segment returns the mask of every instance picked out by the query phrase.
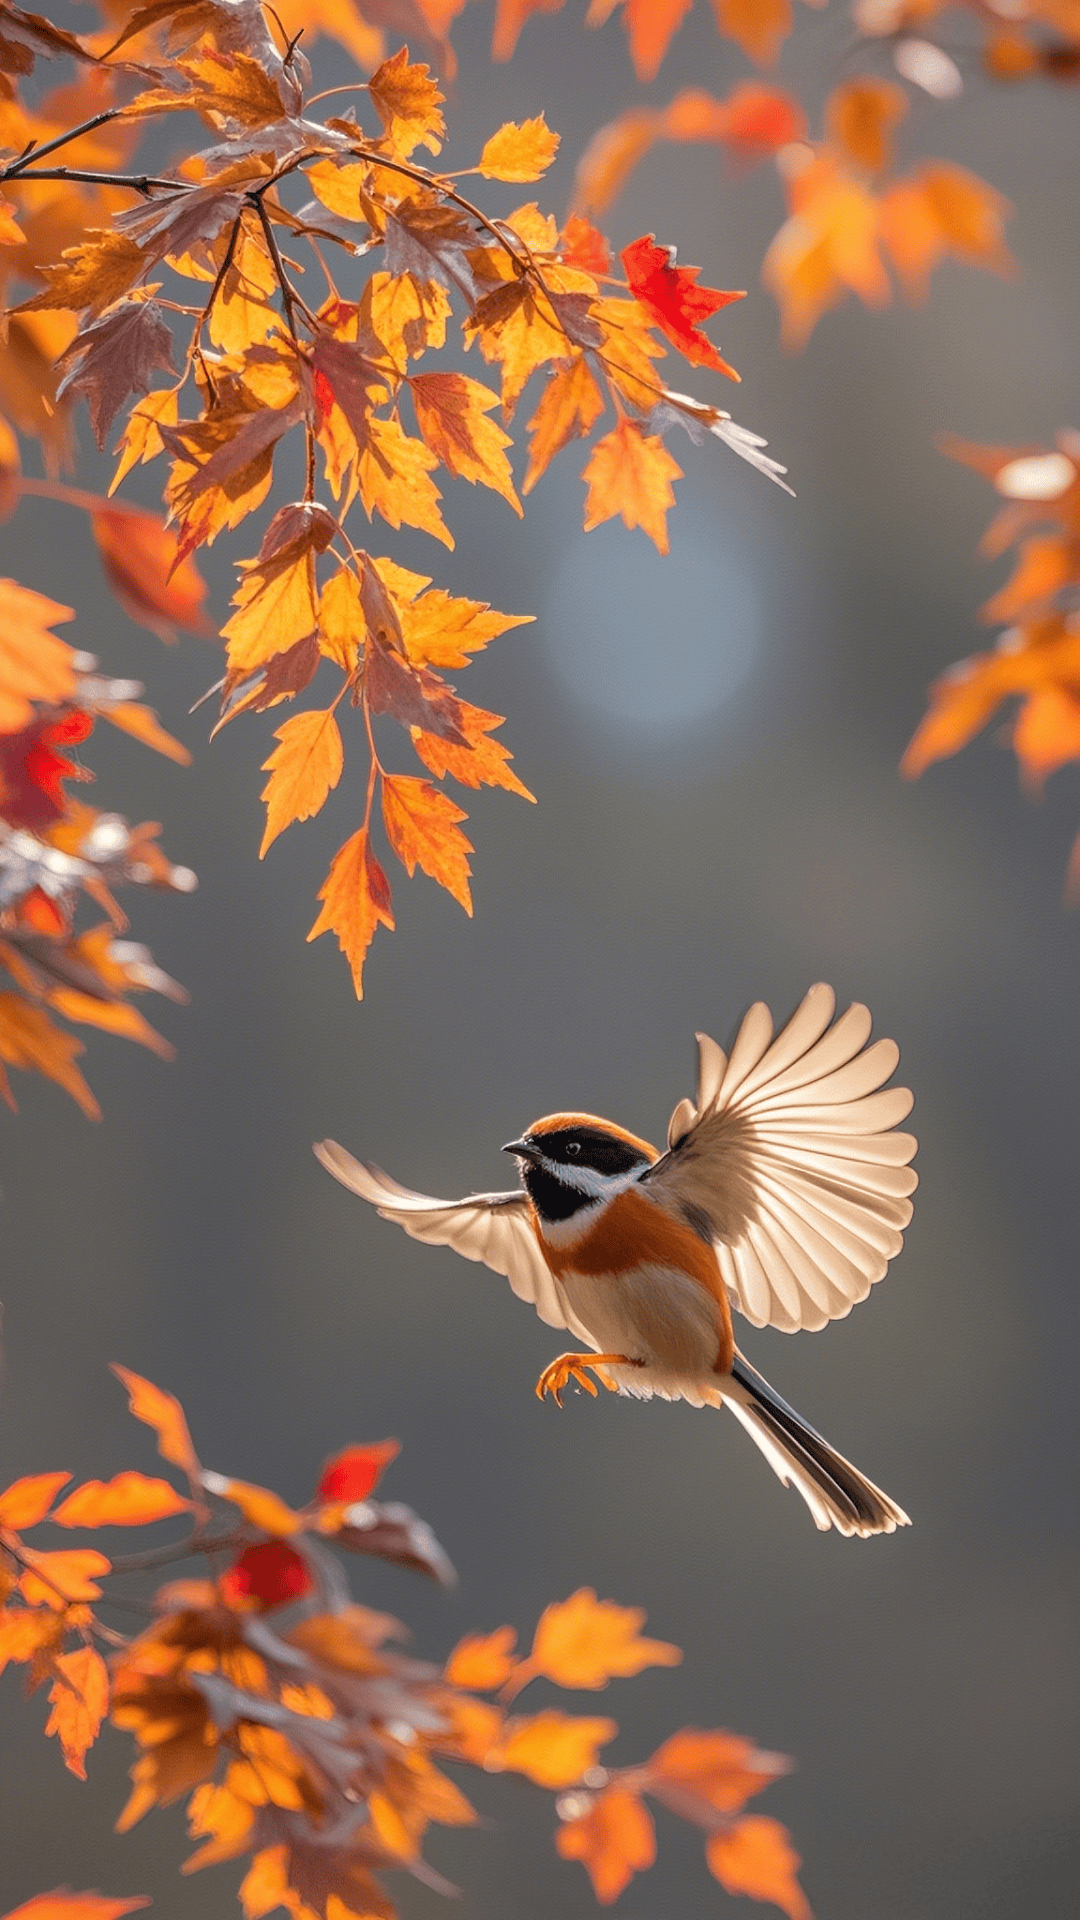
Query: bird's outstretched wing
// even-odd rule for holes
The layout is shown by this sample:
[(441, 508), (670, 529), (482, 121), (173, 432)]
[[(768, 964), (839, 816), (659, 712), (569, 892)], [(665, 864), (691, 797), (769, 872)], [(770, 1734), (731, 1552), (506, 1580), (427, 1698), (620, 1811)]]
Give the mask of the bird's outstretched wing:
[(912, 1136), (891, 1131), (908, 1115), (914, 1100), (906, 1088), (880, 1090), (896, 1068), (900, 1052), (890, 1039), (868, 1047), (872, 1016), (857, 1003), (830, 1026), (836, 1005), (833, 989), (820, 984), (812, 988), (788, 1024), (774, 1040), (770, 1012), (761, 1002), (749, 1009), (728, 1059), (714, 1041), (700, 1034), (697, 1102), (681, 1101), (671, 1118), (668, 1152), (642, 1175), (642, 1185), (656, 1201), (681, 1214), (713, 1239), (731, 1302), (756, 1326), (817, 1330), (864, 1299), (901, 1247), (917, 1177), (907, 1166), (918, 1145)]
[(412, 1237), (430, 1244), (449, 1246), (465, 1258), (482, 1263), (507, 1278), (517, 1297), (534, 1304), (541, 1319), (553, 1327), (566, 1327), (569, 1323), (552, 1275), (544, 1259), (533, 1229), (527, 1196), (521, 1190), (469, 1196), (458, 1201), (445, 1201), (408, 1190), (374, 1165), (359, 1162), (335, 1141), (317, 1143), (313, 1149), (323, 1166), (345, 1186), (375, 1206), (381, 1217), (395, 1221)]

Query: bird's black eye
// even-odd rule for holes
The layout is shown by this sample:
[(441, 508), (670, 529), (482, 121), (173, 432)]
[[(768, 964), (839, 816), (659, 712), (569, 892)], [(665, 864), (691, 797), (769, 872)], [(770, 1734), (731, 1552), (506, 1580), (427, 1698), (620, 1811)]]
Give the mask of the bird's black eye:
[(582, 1150), (579, 1142), (572, 1140), (566, 1143), (565, 1152), (567, 1158), (574, 1158), (578, 1156)]

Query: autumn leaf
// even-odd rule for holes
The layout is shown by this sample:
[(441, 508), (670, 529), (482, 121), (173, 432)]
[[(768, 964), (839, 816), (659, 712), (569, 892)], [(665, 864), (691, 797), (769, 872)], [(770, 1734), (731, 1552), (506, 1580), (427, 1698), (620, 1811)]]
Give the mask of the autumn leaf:
[(452, 473), (473, 483), (480, 482), (503, 496), (520, 516), (523, 511), (514, 488), (512, 474), (504, 450), (513, 441), (485, 414), (498, 404), (498, 396), (477, 382), (454, 372), (411, 376), (410, 385), (421, 437), (431, 453)]
[(261, 795), (267, 806), (267, 821), (260, 849), (261, 859), (277, 836), (293, 821), (310, 818), (320, 810), (332, 788), (339, 782), (344, 762), (342, 741), (333, 710), (304, 712), (293, 716), (275, 733), (278, 744), (262, 767), (272, 775)]
[(709, 1836), (706, 1845), (706, 1856), (710, 1870), (728, 1892), (770, 1902), (779, 1907), (793, 1920), (812, 1920), (811, 1909), (796, 1879), (800, 1860), (791, 1845), (786, 1829), (775, 1820), (761, 1816), (750, 1816), (736, 1822), (731, 1828)]
[(485, 143), (477, 169), (484, 177), (525, 184), (539, 179), (551, 164), (560, 145), (559, 136), (548, 128), (542, 114), (521, 124), (506, 123)]
[(101, 1589), (96, 1583), (96, 1576), (110, 1572), (110, 1561), (97, 1550), (84, 1549), (38, 1552), (23, 1546), (22, 1555), (27, 1564), (19, 1580), (20, 1590), (31, 1605), (48, 1607), (60, 1612), (68, 1602), (80, 1602), (101, 1598)]
[[(420, 593), (399, 606), (402, 640), (410, 660), (414, 665), (453, 668), (466, 666), (472, 654), (488, 645), (492, 639), (520, 625), (531, 623), (533, 615), (505, 615), (483, 603), (451, 596), (441, 589)], [(385, 574), (387, 561), (380, 559), (378, 567)]]
[(49, 1511), (57, 1491), (72, 1478), (68, 1472), (57, 1472), (24, 1477), (13, 1483), (0, 1496), (0, 1526), (19, 1531), (38, 1524)]
[(123, 1920), (123, 1916), (151, 1904), (149, 1897), (111, 1898), (95, 1893), (75, 1893), (63, 1887), (52, 1892), (35, 1896), (5, 1916), (3, 1920)]
[(492, 46), (492, 58), (498, 61), (507, 61), (513, 56), (522, 28), (531, 15), (538, 12), (549, 13), (560, 11), (566, 0), (497, 0)]
[(690, 1793), (723, 1812), (739, 1812), (746, 1800), (791, 1770), (785, 1756), (759, 1751), (751, 1740), (719, 1730), (707, 1731), (686, 1727), (669, 1738), (647, 1763), (651, 1788), (677, 1811), (687, 1811), (679, 1802), (679, 1793)]
[(531, 435), (529, 461), (522, 490), (527, 496), (553, 459), (572, 439), (586, 436), (604, 410), (605, 403), (588, 360), (582, 352), (572, 360), (557, 365), (547, 379), (537, 408), (528, 424)]
[(90, 1089), (74, 1062), (85, 1050), (81, 1041), (56, 1026), (44, 1009), (26, 1002), (15, 993), (0, 993), (0, 1059), (6, 1066), (24, 1070), (35, 1069), (70, 1093), (88, 1119), (101, 1119), (101, 1110)]
[(866, 76), (861, 76), (833, 90), (826, 103), (825, 124), (829, 139), (844, 152), (847, 158), (870, 173), (876, 173), (891, 164), (893, 155), (892, 134), (907, 113), (908, 99), (904, 91), (893, 83)]
[(509, 1677), (514, 1665), (514, 1652), (517, 1636), (513, 1627), (502, 1627), (487, 1635), (469, 1635), (460, 1641), (450, 1655), (445, 1668), (445, 1677), (450, 1685), (480, 1692), (492, 1691), (502, 1686)]
[(0, 579), (0, 735), (23, 730), (33, 715), (33, 702), (58, 703), (75, 692), (74, 650), (49, 631), (52, 626), (75, 617), (72, 610), (9, 579)]
[(152, 709), (140, 703), (129, 701), (120, 701), (96, 706), (94, 710), (113, 725), (182, 766), (190, 766), (192, 759), (190, 751), (161, 727)]
[(637, 423), (624, 416), (613, 431), (595, 443), (583, 475), (588, 488), (584, 525), (586, 532), (618, 515), (629, 529), (640, 526), (663, 554), (669, 550), (665, 513), (676, 503), (671, 483), (683, 473), (658, 436), (646, 436)]
[(65, 371), (57, 391), (59, 399), (70, 392), (87, 398), (92, 428), (99, 448), (104, 448), (110, 426), (125, 401), (134, 391), (145, 395), (151, 384), (151, 375), (157, 370), (173, 371), (172, 335), (159, 306), (152, 300), (125, 300), (110, 308), (108, 312), (81, 328), (58, 364)]
[(132, 288), (147, 266), (147, 257), (137, 241), (120, 232), (94, 229), (78, 246), (66, 249), (56, 265), (43, 265), (39, 270), (47, 288), (24, 302), (20, 311), (33, 312), (55, 308), (78, 310), (86, 308), (92, 317), (97, 317)]
[(395, 1459), (400, 1451), (400, 1444), (393, 1439), (382, 1442), (351, 1446), (325, 1463), (315, 1494), (319, 1502), (342, 1502), (348, 1504), (365, 1501), (373, 1490), (387, 1466)]
[(720, 32), (735, 40), (750, 58), (763, 65), (772, 65), (791, 30), (792, 21), (790, 0), (713, 0)]
[(182, 1407), (177, 1399), (121, 1365), (112, 1362), (111, 1369), (128, 1392), (130, 1409), (134, 1417), (152, 1427), (158, 1435), (158, 1450), (165, 1460), (181, 1469), (192, 1482), (199, 1482), (201, 1475), (201, 1468), (192, 1443)]
[(204, 610), (207, 588), (193, 560), (180, 557), (177, 536), (157, 515), (140, 510), (100, 507), (91, 514), (91, 525), (109, 584), (128, 616), (166, 641), (175, 640), (177, 627), (208, 638), (215, 631)]
[(611, 1719), (568, 1716), (556, 1710), (546, 1710), (533, 1717), (508, 1721), (495, 1751), (484, 1763), (489, 1768), (496, 1766), (522, 1773), (542, 1787), (557, 1791), (572, 1786), (598, 1764), (599, 1748), (614, 1738), (619, 1728)]
[(250, 1524), (266, 1532), (281, 1536), (287, 1536), (299, 1532), (303, 1525), (302, 1517), (293, 1510), (273, 1491), (256, 1485), (203, 1470), (202, 1483), (206, 1490), (236, 1506)]
[(382, 795), (383, 818), (389, 842), (411, 878), (417, 865), (451, 893), (468, 914), (472, 914), (468, 855), (473, 849), (457, 824), (467, 817), (446, 795), (427, 781), (415, 776), (384, 776)]
[(249, 1546), (221, 1578), (222, 1596), (230, 1606), (246, 1603), (269, 1609), (292, 1602), (311, 1590), (314, 1584), (308, 1565), (301, 1554), (281, 1539)]
[(391, 910), (391, 893), (384, 871), (371, 849), (368, 831), (361, 827), (335, 855), (327, 880), (319, 893), (322, 909), (307, 937), (309, 942), (328, 930), (334, 932), (350, 967), (357, 997), (362, 999), (362, 978), (364, 961), (378, 925), (393, 931), (394, 922)]
[(169, 1483), (161, 1479), (149, 1478), (135, 1472), (123, 1472), (107, 1483), (97, 1480), (88, 1481), (68, 1495), (51, 1517), (58, 1526), (144, 1525), (189, 1510), (191, 1503), (179, 1495)]
[[(655, 78), (673, 36), (693, 4), (693, 0), (624, 0), (624, 17), (632, 60), (639, 80), (646, 81)], [(595, 1), (589, 19), (597, 24), (602, 14), (611, 10), (610, 0), (601, 0), (598, 6)]]
[(109, 1701), (109, 1680), (104, 1661), (95, 1649), (87, 1646), (57, 1657), (55, 1664), (55, 1681), (49, 1696), (52, 1711), (45, 1727), (46, 1734), (59, 1736), (67, 1768), (80, 1779), (86, 1779), (85, 1754), (96, 1738)]
[(440, 151), (447, 127), (440, 109), (445, 99), (424, 64), (410, 64), (407, 48), (403, 47), (380, 66), (368, 83), (369, 92), (382, 121), (390, 150), (396, 157), (406, 158), (421, 144), (436, 156)]
[(533, 1677), (544, 1676), (567, 1688), (597, 1690), (606, 1686), (610, 1678), (631, 1676), (652, 1665), (674, 1666), (682, 1661), (682, 1652), (671, 1644), (643, 1638), (639, 1632), (647, 1617), (643, 1609), (623, 1607), (614, 1602), (598, 1600), (594, 1590), (582, 1587), (564, 1602), (550, 1604), (540, 1617), (530, 1655), (513, 1671), (507, 1691), (511, 1697)]
[(52, 1611), (47, 1606), (31, 1607), (6, 1607), (0, 1610), (0, 1674), (11, 1661), (20, 1663), (37, 1662), (38, 1655), (49, 1659), (57, 1651), (66, 1629), (66, 1616)]
[(630, 1882), (635, 1872), (648, 1868), (655, 1862), (655, 1831), (650, 1813), (636, 1794), (615, 1786), (597, 1796), (584, 1814), (565, 1820), (555, 1834), (557, 1851), (563, 1859), (580, 1860), (588, 1871), (597, 1900), (606, 1905), (614, 1901)]

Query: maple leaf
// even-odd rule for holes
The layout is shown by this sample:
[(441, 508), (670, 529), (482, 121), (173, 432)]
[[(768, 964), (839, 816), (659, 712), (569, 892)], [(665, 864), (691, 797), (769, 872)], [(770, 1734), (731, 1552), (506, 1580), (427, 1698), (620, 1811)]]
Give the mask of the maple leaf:
[(320, 1502), (342, 1502), (349, 1504), (365, 1501), (373, 1490), (385, 1469), (400, 1453), (400, 1444), (393, 1439), (382, 1442), (351, 1446), (325, 1463), (317, 1487), (317, 1497)]
[(96, 1550), (84, 1549), (37, 1552), (23, 1546), (21, 1552), (25, 1565), (19, 1581), (20, 1591), (31, 1605), (44, 1605), (57, 1612), (63, 1611), (67, 1603), (92, 1600), (101, 1597), (101, 1589), (96, 1583), (96, 1577), (110, 1572), (110, 1561)]
[(599, 1748), (615, 1737), (618, 1725), (609, 1718), (569, 1716), (555, 1710), (546, 1710), (532, 1717), (507, 1721), (495, 1752), (484, 1762), (489, 1769), (496, 1766), (522, 1773), (542, 1787), (557, 1791), (572, 1786), (598, 1764)]
[(158, 1451), (165, 1460), (181, 1469), (190, 1481), (198, 1483), (201, 1478), (201, 1468), (193, 1446), (183, 1409), (177, 1399), (130, 1370), (113, 1362), (110, 1368), (128, 1392), (130, 1410), (134, 1417), (151, 1426), (158, 1436)]
[(395, 157), (406, 158), (421, 144), (437, 156), (447, 132), (441, 111), (444, 97), (424, 64), (410, 64), (407, 48), (402, 47), (373, 74), (368, 84), (369, 92), (383, 123), (387, 144)]
[(485, 143), (476, 170), (485, 177), (511, 182), (524, 183), (539, 179), (551, 164), (560, 144), (559, 135), (550, 130), (542, 114), (520, 124), (507, 122)]
[(9, 579), (0, 579), (0, 735), (23, 730), (32, 718), (34, 702), (59, 703), (75, 691), (74, 650), (48, 630), (54, 625), (74, 617), (72, 610)]
[(588, 487), (584, 526), (586, 531), (619, 514), (628, 528), (642, 527), (662, 554), (669, 549), (665, 512), (675, 504), (671, 481), (682, 477), (682, 471), (657, 435), (646, 437), (636, 422), (623, 417), (613, 431), (595, 443), (583, 475)]
[(167, 1481), (128, 1471), (115, 1476), (108, 1484), (96, 1479), (85, 1483), (68, 1495), (51, 1517), (56, 1524), (66, 1527), (96, 1527), (106, 1525), (143, 1525), (190, 1510), (190, 1502), (180, 1496)]
[(740, 1811), (746, 1800), (792, 1769), (785, 1756), (759, 1751), (751, 1740), (719, 1730), (706, 1731), (685, 1727), (667, 1740), (648, 1762), (649, 1790), (676, 1811), (695, 1819), (694, 1801), (702, 1801), (724, 1813)]
[[(215, 631), (203, 608), (208, 589), (191, 557), (181, 557), (178, 536), (154, 514), (137, 509), (99, 507), (91, 514), (91, 526), (110, 587), (128, 616), (166, 641), (175, 641), (177, 627), (207, 638)], [(108, 715), (119, 725), (115, 709)]]
[(605, 1688), (610, 1678), (631, 1676), (652, 1665), (672, 1666), (681, 1663), (682, 1653), (676, 1646), (639, 1636), (647, 1614), (641, 1609), (623, 1607), (612, 1601), (599, 1601), (594, 1590), (582, 1587), (564, 1602), (550, 1604), (540, 1617), (530, 1655), (513, 1672), (507, 1691), (511, 1697), (533, 1678), (542, 1675), (565, 1687), (592, 1690)]
[(657, 246), (653, 235), (642, 237), (623, 250), (620, 257), (625, 268), (630, 289), (646, 309), (650, 317), (675, 344), (691, 364), (710, 366), (737, 380), (740, 376), (722, 359), (710, 341), (699, 330), (703, 320), (746, 294), (711, 289), (696, 285), (699, 268), (680, 268), (675, 265), (673, 250)]
[(800, 1860), (791, 1845), (786, 1829), (775, 1820), (762, 1816), (750, 1816), (738, 1821), (730, 1828), (710, 1836), (706, 1844), (706, 1856), (710, 1870), (729, 1893), (746, 1895), (778, 1905), (792, 1920), (812, 1920), (810, 1908), (796, 1878)]
[(16, 1481), (0, 1494), (0, 1526), (19, 1531), (37, 1524), (49, 1513), (56, 1492), (72, 1478), (67, 1472), (55, 1472), (24, 1477)]
[(513, 56), (522, 28), (531, 15), (538, 12), (551, 13), (560, 11), (566, 0), (497, 0), (491, 52), (495, 61), (507, 61)]
[(510, 437), (484, 415), (498, 403), (498, 397), (483, 385), (459, 373), (414, 374), (409, 381), (421, 436), (429, 450), (451, 473), (475, 483), (479, 481), (504, 497), (520, 516), (523, 511), (514, 488), (510, 467), (503, 449), (512, 444)]
[(86, 396), (92, 427), (99, 449), (104, 447), (113, 419), (132, 392), (147, 393), (151, 383), (151, 374), (158, 368), (173, 372), (172, 337), (159, 306), (152, 300), (124, 300), (81, 329), (57, 365), (66, 369), (57, 392), (58, 399), (69, 393)]
[(405, 524), (427, 532), (452, 550), (455, 543), (439, 512), (440, 491), (429, 476), (439, 461), (424, 443), (407, 436), (396, 419), (370, 419), (366, 442), (359, 452), (356, 471), (361, 500), (370, 519), (377, 511), (395, 530)]
[(303, 1519), (273, 1491), (257, 1485), (204, 1470), (201, 1476), (204, 1489), (234, 1504), (249, 1523), (263, 1531), (281, 1536), (297, 1534), (303, 1527)]
[(307, 938), (309, 942), (328, 930), (335, 933), (351, 970), (357, 998), (362, 998), (362, 978), (364, 961), (378, 925), (394, 930), (390, 889), (385, 873), (371, 849), (368, 831), (361, 827), (335, 855), (328, 877), (318, 897), (323, 902), (322, 909)]
[[(35, 1070), (59, 1085), (72, 1096), (88, 1119), (101, 1119), (101, 1110), (90, 1089), (74, 1062), (85, 1050), (81, 1041), (56, 1026), (42, 1007), (32, 1005), (14, 993), (0, 993), (0, 1062), (17, 1069)], [(8, 1103), (14, 1105), (8, 1092)]]
[(572, 439), (586, 436), (604, 410), (605, 402), (588, 361), (583, 352), (568, 362), (557, 364), (548, 378), (535, 413), (528, 424), (531, 435), (529, 461), (522, 490), (527, 496), (552, 460)]
[(109, 1680), (104, 1661), (94, 1648), (87, 1646), (57, 1657), (55, 1664), (55, 1681), (49, 1696), (52, 1711), (45, 1728), (46, 1736), (55, 1734), (59, 1737), (67, 1768), (80, 1779), (86, 1779), (85, 1754), (96, 1738), (109, 1701)]
[(825, 109), (825, 124), (830, 140), (845, 153), (846, 157), (870, 173), (877, 173), (892, 163), (893, 151), (892, 134), (908, 112), (907, 94), (893, 83), (866, 76), (861, 76), (835, 89), (829, 96)]
[(313, 1589), (314, 1584), (310, 1570), (303, 1556), (281, 1539), (249, 1546), (221, 1578), (222, 1596), (230, 1606), (247, 1602), (269, 1609), (290, 1603)]
[(748, 56), (763, 65), (773, 64), (791, 30), (792, 20), (790, 0), (713, 0), (718, 26), (722, 33), (736, 41)]
[(175, 70), (185, 83), (177, 89), (157, 87), (135, 97), (124, 110), (127, 117), (186, 110), (198, 112), (213, 128), (228, 131), (234, 127), (252, 129), (272, 126), (301, 104), (298, 91), (282, 74), (280, 83), (261, 62), (240, 51), (205, 45), (175, 60)]
[(417, 865), (451, 894), (471, 916), (468, 855), (473, 849), (457, 824), (467, 817), (445, 794), (421, 777), (384, 775), (382, 791), (383, 821), (391, 846), (411, 877)]
[(563, 1859), (580, 1860), (589, 1873), (597, 1900), (604, 1904), (612, 1903), (630, 1882), (635, 1872), (650, 1867), (655, 1861), (655, 1831), (650, 1813), (636, 1794), (617, 1786), (595, 1797), (585, 1813), (565, 1821), (556, 1832), (556, 1849)]
[(94, 777), (68, 760), (58, 747), (82, 744), (92, 731), (94, 718), (89, 714), (73, 707), (56, 718), (37, 717), (20, 733), (0, 736), (0, 803), (7, 823), (42, 832), (65, 811), (66, 799), (62, 782), (71, 779), (84, 781)]
[(9, 1662), (32, 1663), (31, 1677), (36, 1678), (36, 1670), (42, 1661), (49, 1664), (59, 1648), (67, 1628), (68, 1614), (58, 1615), (47, 1608), (6, 1607), (0, 1610), (0, 1674)]
[(911, 175), (892, 184), (881, 200), (880, 221), (883, 239), (912, 300), (925, 298), (930, 272), (949, 254), (1007, 276), (1015, 268), (1004, 242), (1004, 222), (1010, 207), (1001, 195), (963, 167), (941, 162), (925, 164)]
[(439, 780), (449, 774), (461, 784), (474, 789), (482, 785), (493, 785), (518, 794), (533, 803), (535, 798), (508, 765), (511, 755), (503, 744), (489, 737), (491, 730), (503, 723), (503, 717), (458, 700), (455, 704), (457, 722), (468, 743), (464, 747), (443, 736), (412, 725), (410, 732), (418, 757)]
[(64, 1887), (50, 1893), (37, 1895), (5, 1916), (3, 1920), (123, 1920), (124, 1916), (150, 1904), (149, 1897), (110, 1898), (93, 1892), (75, 1893)]
[(411, 273), (421, 282), (437, 281), (448, 289), (456, 288), (471, 302), (475, 297), (475, 285), (468, 255), (477, 242), (474, 226), (464, 214), (432, 197), (411, 196), (386, 211), (385, 240), (388, 272), (395, 277)]
[(109, 489), (110, 496), (116, 491), (122, 481), (135, 465), (146, 463), (155, 458), (165, 449), (159, 429), (161, 425), (176, 426), (178, 418), (179, 394), (177, 389), (163, 388), (153, 391), (130, 412), (116, 450), (121, 457)]
[(333, 710), (306, 712), (292, 716), (274, 735), (279, 743), (262, 767), (272, 775), (261, 795), (267, 806), (267, 822), (259, 853), (261, 859), (277, 836), (293, 821), (310, 818), (321, 809), (331, 789), (337, 785), (345, 762), (341, 738)]
[(891, 288), (877, 249), (884, 212), (868, 188), (831, 156), (820, 152), (787, 181), (792, 216), (775, 236), (764, 258), (762, 277), (781, 305), (783, 342), (792, 348), (803, 345), (820, 317), (850, 289), (869, 306), (886, 305), (891, 298)]
[(137, 240), (118, 231), (93, 230), (78, 246), (65, 250), (59, 263), (41, 266), (38, 270), (47, 287), (23, 303), (19, 311), (29, 313), (54, 308), (86, 309), (95, 318), (132, 288), (148, 264), (147, 257)]
[(579, 214), (572, 214), (566, 221), (559, 243), (560, 256), (565, 264), (577, 267), (593, 275), (602, 275), (610, 272), (611, 262), (610, 247), (604, 235), (595, 228), (588, 219)]
[(487, 1635), (471, 1635), (461, 1639), (447, 1660), (444, 1675), (449, 1685), (482, 1692), (495, 1690), (507, 1682), (514, 1665), (514, 1652), (517, 1636), (513, 1627), (502, 1627)]

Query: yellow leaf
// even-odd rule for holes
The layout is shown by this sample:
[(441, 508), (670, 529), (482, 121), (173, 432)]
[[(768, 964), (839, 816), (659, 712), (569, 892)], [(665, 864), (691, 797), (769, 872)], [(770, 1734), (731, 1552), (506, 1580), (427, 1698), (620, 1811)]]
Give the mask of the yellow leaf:
[(528, 495), (557, 453), (574, 438), (586, 436), (604, 409), (605, 403), (585, 354), (581, 353), (572, 360), (556, 366), (546, 382), (537, 409), (529, 423), (530, 441), (529, 462), (522, 491)]
[(0, 579), (0, 734), (21, 731), (33, 716), (33, 702), (59, 703), (74, 692), (76, 684), (73, 668), (74, 650), (48, 630), (52, 625), (74, 618), (72, 610), (9, 579)]
[(892, 133), (907, 113), (908, 101), (903, 89), (893, 83), (866, 76), (862, 76), (836, 88), (830, 95), (825, 107), (825, 125), (830, 138), (857, 165), (872, 173), (880, 171), (892, 162)]
[(415, 776), (385, 776), (383, 783), (383, 818), (390, 844), (411, 877), (417, 865), (451, 893), (468, 914), (472, 915), (468, 856), (473, 849), (457, 824), (468, 816), (431, 783)]
[(552, 163), (560, 143), (560, 136), (548, 128), (542, 114), (521, 124), (506, 123), (485, 143), (477, 169), (484, 177), (522, 183), (538, 180)]
[(221, 631), (227, 643), (230, 672), (237, 676), (247, 674), (315, 632), (317, 625), (314, 566), (309, 548), (292, 557), (287, 554), (262, 564), (257, 561), (243, 563), (244, 574), (232, 603), (239, 609)]
[(151, 392), (133, 408), (116, 449), (121, 458), (109, 489), (110, 497), (135, 465), (148, 462), (163, 451), (164, 443), (160, 431), (160, 426), (175, 426), (178, 419), (179, 397), (177, 389), (162, 389)]
[(407, 158), (419, 144), (438, 155), (447, 129), (440, 108), (444, 98), (425, 64), (410, 64), (407, 49), (403, 47), (378, 69), (369, 82), (369, 92), (384, 125), (386, 145), (397, 158)]
[(638, 424), (624, 417), (610, 433), (595, 444), (583, 475), (588, 487), (584, 524), (586, 532), (619, 514), (627, 528), (642, 527), (661, 553), (668, 553), (666, 511), (676, 503), (671, 483), (683, 473), (658, 436), (645, 436)]
[[(439, 667), (462, 667), (468, 664), (470, 654), (485, 648), (492, 639), (519, 625), (531, 623), (535, 616), (509, 616), (496, 611), (485, 604), (451, 596), (442, 589), (434, 589), (399, 605), (402, 633), (409, 659), (415, 664)], [(387, 562), (380, 560), (379, 566), (387, 585), (398, 591), (396, 584), (387, 572)]]
[(516, 1669), (512, 1682), (515, 1693), (526, 1679), (542, 1674), (563, 1687), (594, 1690), (605, 1687), (611, 1677), (629, 1677), (652, 1665), (675, 1666), (682, 1661), (682, 1652), (674, 1645), (639, 1637), (646, 1618), (644, 1610), (599, 1600), (592, 1589), (580, 1589), (564, 1602), (549, 1605), (540, 1618), (529, 1659)]
[(522, 509), (515, 490), (511, 470), (504, 451), (512, 439), (484, 415), (498, 403), (498, 396), (482, 385), (456, 372), (412, 376), (410, 384), (421, 437), (433, 455), (452, 473), (473, 483), (478, 481), (502, 495), (520, 516)]
[(438, 461), (422, 442), (406, 436), (396, 419), (384, 420), (371, 417), (368, 428), (368, 444), (360, 451), (356, 470), (361, 498), (370, 519), (376, 511), (395, 529), (404, 524), (425, 530), (452, 550), (455, 543), (439, 511), (440, 492), (429, 476)]
[(328, 877), (318, 897), (324, 905), (307, 938), (311, 941), (326, 931), (334, 932), (351, 969), (357, 998), (362, 998), (362, 976), (364, 960), (378, 925), (394, 930), (390, 889), (384, 871), (372, 851), (367, 831), (362, 828), (350, 838), (334, 857)]
[(45, 1728), (46, 1735), (58, 1735), (68, 1769), (81, 1779), (86, 1779), (85, 1754), (95, 1739), (108, 1706), (109, 1694), (108, 1672), (99, 1653), (91, 1647), (82, 1647), (68, 1654), (59, 1656), (55, 1663), (56, 1679), (49, 1696), (52, 1711)]
[(563, 1790), (579, 1782), (589, 1770), (597, 1765), (600, 1747), (614, 1738), (618, 1730), (617, 1723), (608, 1718), (569, 1716), (555, 1710), (547, 1710), (531, 1717), (508, 1722), (495, 1754), (485, 1763), (490, 1767), (493, 1761), (505, 1769), (522, 1773), (539, 1785), (553, 1791)]
[(320, 810), (330, 790), (338, 784), (343, 767), (343, 745), (333, 710), (302, 712), (291, 717), (275, 734), (278, 744), (262, 767), (272, 775), (261, 796), (267, 805), (267, 822), (260, 850), (261, 859), (277, 836), (293, 821), (310, 818)]

